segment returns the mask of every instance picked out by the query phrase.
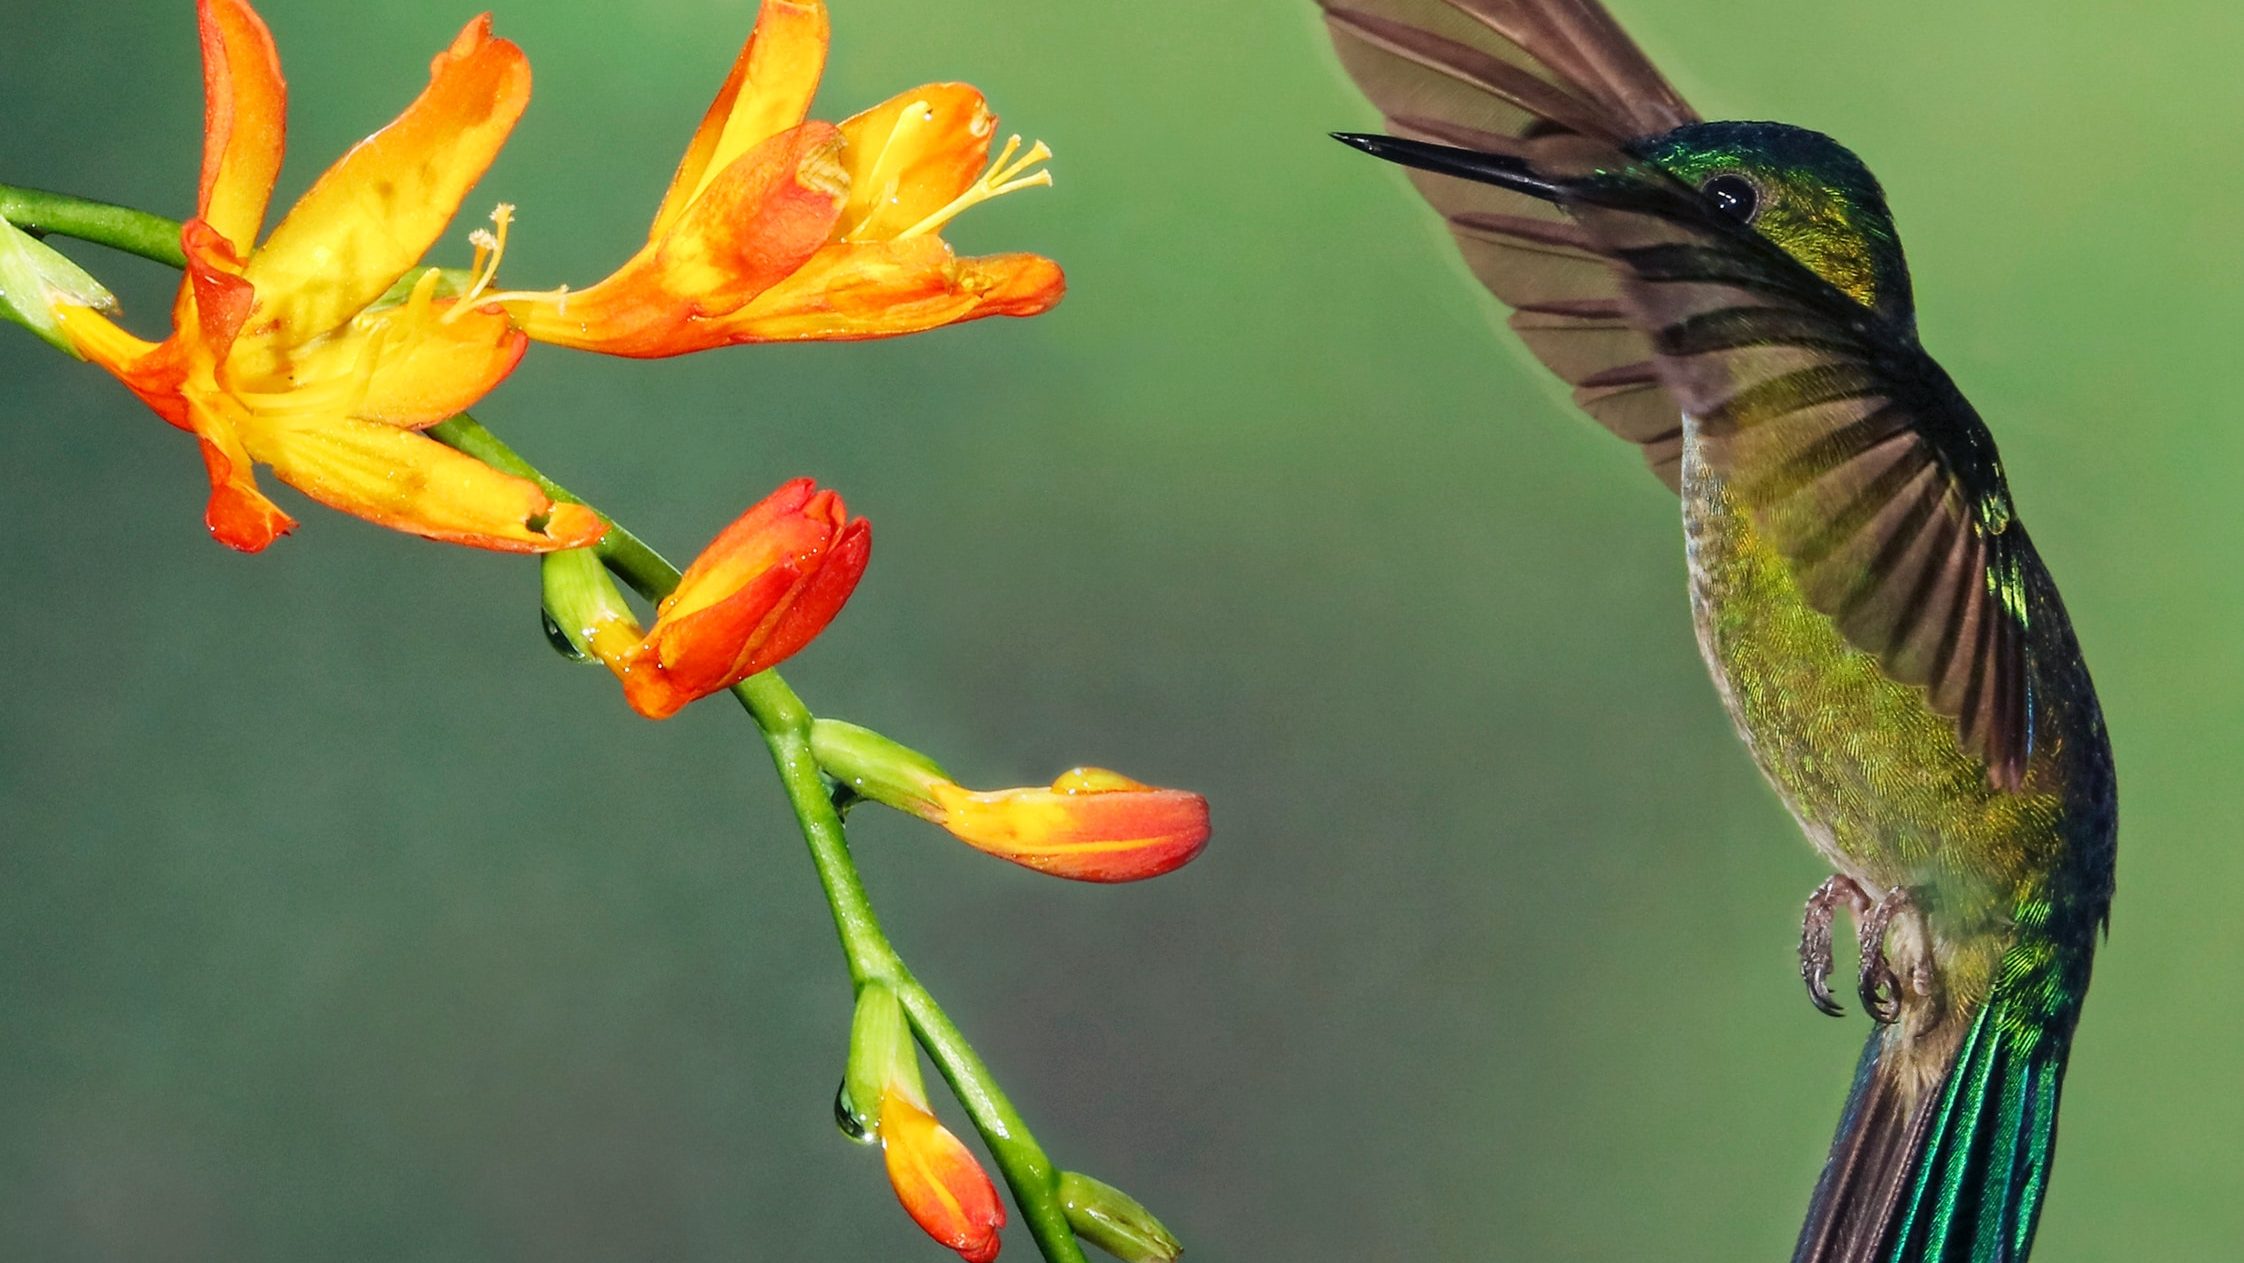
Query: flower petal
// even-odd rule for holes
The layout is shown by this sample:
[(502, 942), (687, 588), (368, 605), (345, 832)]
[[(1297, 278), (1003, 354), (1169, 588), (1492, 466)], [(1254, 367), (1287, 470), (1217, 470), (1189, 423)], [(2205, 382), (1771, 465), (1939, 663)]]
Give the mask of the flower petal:
[(347, 418), (313, 416), (292, 418), (257, 417), (241, 436), (250, 455), (271, 466), (281, 479), (321, 503), (387, 527), (443, 541), (500, 551), (543, 552), (592, 544), (605, 533), (605, 525), (583, 505), (552, 502), (534, 483), (502, 473), (413, 431)]
[(960, 259), (933, 235), (896, 241), (846, 242), (828, 246), (795, 273), (731, 315), (711, 323), (732, 343), (816, 340), (859, 340), (903, 335), (988, 316), (1030, 316), (1051, 309), (1065, 293), (1065, 277), (1056, 263), (1034, 254), (1010, 254)]
[(737, 158), (767, 139), (804, 121), (820, 78), (830, 37), (829, 19), (823, 0), (763, 0), (753, 29), (724, 84), (692, 140), (649, 232), (650, 242), (666, 235), (696, 197)]
[(801, 650), (829, 624), (851, 596), (869, 561), (870, 525), (865, 519), (850, 521), (828, 545), (814, 572), (782, 607), (746, 663), (748, 675), (772, 668)]
[(513, 371), (529, 342), (498, 309), (457, 312), (451, 304), (433, 301), (422, 291), (406, 303), (365, 316), (292, 358), (289, 367), (291, 393), (306, 401), (326, 383), (333, 383), (332, 413), (418, 430), (470, 408)]
[(214, 538), (229, 547), (245, 553), (258, 553), (298, 524), (257, 488), (250, 456), (241, 443), (239, 432), (245, 413), (229, 395), (198, 395), (193, 399), (192, 427), (198, 438), (212, 490), (206, 509), (206, 525)]
[(882, 240), (892, 238), (948, 205), (971, 186), (987, 164), (996, 121), (980, 91), (963, 83), (936, 83), (914, 88), (843, 122), (844, 158), (851, 175), (851, 197), (837, 230), (847, 240)]
[(320, 177), (248, 264), (245, 274), (258, 291), (258, 311), (247, 332), (285, 347), (301, 344), (336, 328), (371, 304), (428, 251), (500, 148), (527, 102), (530, 90), (529, 64), (515, 44), (491, 36), (488, 14), (469, 23), (450, 48), (432, 61), (432, 83), (394, 122), (359, 144)]
[(732, 163), (682, 215), (663, 238), (648, 246), (599, 284), (556, 300), (542, 298), (510, 301), (507, 306), (519, 327), (535, 340), (623, 356), (660, 357), (725, 345), (730, 340), (712, 324), (794, 273), (824, 245), (847, 194), (846, 174), (838, 160), (840, 137), (832, 125), (813, 122), (780, 133)]
[(990, 1179), (962, 1142), (904, 1094), (893, 1090), (884, 1093), (880, 1116), (880, 1130), (889, 1178), (901, 1204), (926, 1233), (969, 1263), (989, 1263), (1000, 1254), (999, 1231), (1007, 1217)]
[(205, 80), (204, 151), (197, 202), (197, 217), (206, 220), (243, 255), (254, 245), (284, 151), (286, 93), (276, 49), (267, 27), (245, 0), (198, 0), (198, 16)]

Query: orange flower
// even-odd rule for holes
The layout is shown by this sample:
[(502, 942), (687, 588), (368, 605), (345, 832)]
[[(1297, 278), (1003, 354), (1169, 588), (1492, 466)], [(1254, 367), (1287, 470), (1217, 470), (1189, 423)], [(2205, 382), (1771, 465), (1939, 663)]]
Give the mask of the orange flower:
[(926, 1233), (969, 1263), (988, 1263), (999, 1255), (1006, 1214), (991, 1180), (962, 1142), (934, 1119), (921, 1100), (913, 1100), (909, 1089), (892, 1083), (881, 1097), (879, 1132), (889, 1178), (901, 1204)]
[(580, 506), (553, 503), (531, 482), (505, 475), (416, 432), (473, 404), (511, 371), (527, 344), (499, 309), (441, 297), (439, 274), (425, 272), (400, 300), (384, 300), (439, 235), (497, 152), (528, 100), (530, 70), (517, 47), (490, 34), (488, 17), (475, 19), (432, 64), (432, 84), (393, 123), (354, 148), (318, 179), (261, 247), (253, 251), (284, 149), (285, 90), (269, 32), (245, 0), (198, 0), (206, 95), (206, 136), (196, 215), (182, 232), (187, 264), (169, 338), (157, 345), (137, 339), (85, 306), (60, 306), (56, 322), (76, 350), (114, 374), (166, 420), (197, 435), (213, 489), (205, 520), (218, 540), (243, 551), (260, 551), (295, 522), (257, 489), (251, 465), (261, 463), (314, 500), (392, 528), (482, 548), (531, 552), (589, 545), (604, 532), (598, 517)]
[(1154, 877), (1178, 868), (1200, 854), (1210, 834), (1208, 804), (1199, 794), (1150, 786), (1106, 769), (1084, 767), (1070, 770), (1048, 786), (976, 792), (955, 783), (930, 759), (864, 727), (821, 718), (812, 727), (812, 751), (826, 772), (862, 796), (930, 820), (982, 851), (1046, 873), (1083, 881), (1122, 882)]
[(619, 676), (629, 705), (650, 719), (668, 718), (693, 700), (729, 687), (788, 658), (815, 638), (847, 602), (869, 559), (870, 523), (848, 517), (838, 493), (815, 490), (811, 479), (796, 479), (781, 487), (722, 531), (685, 571), (673, 592), (660, 603), (653, 628), (642, 631), (589, 553), (555, 553), (547, 559), (547, 611), (569, 637)]
[(689, 148), (651, 228), (648, 244), (609, 277), (588, 289), (563, 295), (509, 297), (507, 309), (532, 339), (619, 355), (653, 357), (750, 342), (859, 339), (899, 335), (991, 315), (1032, 315), (1051, 308), (1065, 291), (1058, 265), (1031, 253), (960, 259), (935, 235), (948, 220), (975, 203), (1051, 179), (1037, 167), (1050, 153), (1040, 142), (1021, 153), (1016, 136), (989, 162), (996, 121), (979, 92), (963, 83), (932, 84), (908, 91), (837, 126), (805, 119), (826, 58), (830, 27), (823, 0), (763, 0), (756, 26)]

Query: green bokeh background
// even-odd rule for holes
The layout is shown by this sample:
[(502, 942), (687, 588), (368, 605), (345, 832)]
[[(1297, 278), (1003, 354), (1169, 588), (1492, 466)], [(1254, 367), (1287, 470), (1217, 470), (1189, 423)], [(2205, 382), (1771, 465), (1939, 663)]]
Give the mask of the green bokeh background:
[[(1219, 833), (1190, 870), (1137, 888), (1074, 887), (984, 859), (913, 822), (860, 816), (860, 860), (896, 940), (982, 1048), (1056, 1158), (1137, 1192), (1205, 1259), (1777, 1260), (1787, 1253), (1864, 1028), (1811, 1013), (1791, 961), (1800, 900), (1823, 874), (1733, 740), (1689, 639), (1673, 501), (1526, 364), (1402, 180), (1322, 138), (1370, 121), (1303, 2), (838, 0), (828, 118), (929, 78), (967, 78), (1057, 153), (1058, 186), (973, 212), (952, 234), (966, 249), (1038, 249), (1064, 261), (1073, 292), (1057, 313), (871, 346), (752, 348), (645, 365), (541, 351), (479, 411), (530, 455), (680, 557), (785, 476), (815, 474), (877, 523), (876, 563), (845, 617), (787, 671), (815, 708), (889, 730), (984, 784), (1029, 783), (1086, 760), (1209, 793)], [(568, 669), (540, 643), (532, 566), (392, 535), (302, 503), (300, 533), (254, 559), (209, 542), (193, 448), (96, 371), (0, 329), (0, 636), (11, 665), (0, 720), (0, 1258), (56, 1261), (937, 1259), (891, 1201), (876, 1160), (832, 1131), (849, 996), (824, 909), (759, 745), (727, 704), (644, 724), (600, 672)], [(2244, 1231), (2236, 800), (2244, 694), (2238, 471), (2244, 9), (1896, 1), (1872, 6), (1621, 4), (1622, 15), (1707, 114), (1800, 121), (1846, 138), (1885, 178), (1915, 263), (1926, 339), (1985, 412), (2101, 682), (2125, 789), (2121, 893), (2076, 1055), (2040, 1261), (2232, 1258)], [(532, 110), (471, 206), (519, 202), (510, 283), (585, 282), (627, 253), (751, 18), (745, 1), (502, 5), (538, 76)], [(0, 178), (184, 212), (194, 183), (201, 110), (189, 4), (8, 1), (0, 12)], [(469, 9), (431, 0), (361, 7), (269, 0), (295, 98), (284, 198), (403, 104)], [(172, 281), (157, 268), (80, 247), (145, 331), (159, 325)]]

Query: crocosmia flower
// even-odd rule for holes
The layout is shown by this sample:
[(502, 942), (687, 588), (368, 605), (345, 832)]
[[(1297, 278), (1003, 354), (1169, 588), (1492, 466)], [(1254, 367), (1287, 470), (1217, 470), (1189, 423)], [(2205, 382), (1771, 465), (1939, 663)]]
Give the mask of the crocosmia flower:
[(873, 731), (837, 720), (819, 719), (812, 726), (813, 753), (828, 773), (859, 795), (932, 821), (975, 847), (1018, 864), (1058, 876), (1094, 882), (1125, 882), (1161, 875), (1184, 865), (1200, 853), (1211, 834), (1207, 801), (1196, 793), (1147, 785), (1110, 770), (1087, 767), (1072, 769), (1048, 786), (975, 792), (955, 782), (933, 761)]
[[(870, 523), (848, 518), (840, 495), (801, 478), (784, 485), (721, 532), (685, 571), (673, 592), (659, 604), (653, 627), (643, 631), (588, 555), (559, 553), (548, 559), (548, 613), (571, 641), (605, 664), (621, 679), (629, 705), (651, 719), (665, 719), (696, 699), (730, 687), (785, 660), (815, 638), (847, 602), (869, 559)], [(554, 569), (585, 571), (556, 581)]]
[(442, 294), (436, 271), (399, 288), (493, 158), (528, 101), (530, 72), (519, 48), (490, 34), (488, 17), (475, 19), (433, 62), (430, 86), (394, 122), (357, 146), (320, 177), (263, 244), (257, 243), (283, 150), (285, 91), (270, 33), (245, 0), (199, 0), (206, 95), (205, 147), (195, 216), (182, 232), (186, 266), (170, 336), (158, 345), (139, 340), (87, 307), (61, 306), (56, 322), (76, 350), (119, 377), (160, 416), (198, 437), (213, 490), (205, 517), (214, 537), (244, 552), (261, 550), (295, 522), (258, 489), (251, 467), (261, 463), (316, 501), (389, 527), (447, 541), (507, 551), (544, 551), (593, 543), (604, 531), (597, 516), (580, 506), (553, 503), (531, 482), (499, 473), (416, 432), (475, 403), (513, 369), (527, 343), (498, 306)]
[(983, 200), (1051, 180), (1038, 166), (1050, 155), (1041, 142), (1023, 151), (1016, 136), (990, 160), (996, 122), (979, 91), (960, 83), (931, 84), (903, 93), (838, 125), (805, 120), (828, 50), (829, 22), (822, 0), (764, 0), (753, 32), (686, 153), (653, 224), (647, 245), (608, 278), (582, 291), (509, 298), (508, 310), (531, 338), (625, 356), (654, 357), (740, 343), (890, 337), (984, 316), (1037, 314), (1060, 300), (1065, 283), (1057, 264), (1031, 253), (959, 259), (937, 234), (952, 217)]

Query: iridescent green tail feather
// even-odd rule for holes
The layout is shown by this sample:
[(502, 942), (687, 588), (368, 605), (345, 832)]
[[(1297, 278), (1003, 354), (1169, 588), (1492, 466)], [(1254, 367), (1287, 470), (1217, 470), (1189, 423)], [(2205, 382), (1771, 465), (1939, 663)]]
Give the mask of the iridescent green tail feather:
[(1917, 1072), (1901, 1063), (1909, 1054), (1892, 1031), (1875, 1031), (1865, 1049), (1847, 1106), (1794, 1256), (1794, 1263), (2024, 1263), (2031, 1247), (2053, 1157), (2059, 1096), (2076, 1006), (2062, 1006), (2057, 1012), (2015, 979), (1973, 1017), (1944, 1076), (1930, 1089), (1911, 1091)]

